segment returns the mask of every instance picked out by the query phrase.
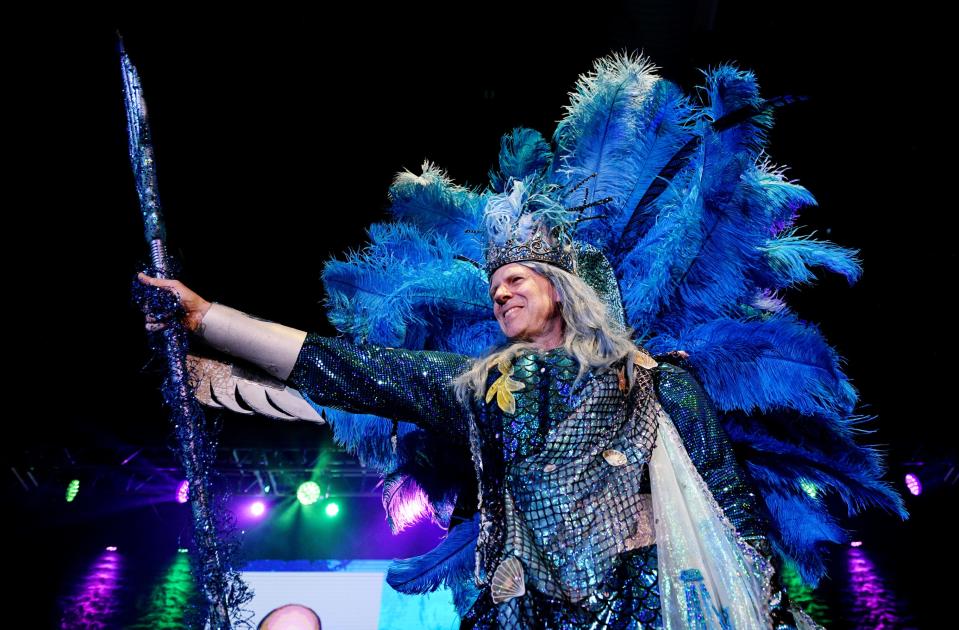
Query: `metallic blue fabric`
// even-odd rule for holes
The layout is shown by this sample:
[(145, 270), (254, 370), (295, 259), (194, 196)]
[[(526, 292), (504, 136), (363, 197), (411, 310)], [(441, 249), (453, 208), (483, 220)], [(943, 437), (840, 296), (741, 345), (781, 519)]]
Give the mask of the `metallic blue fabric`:
[[(473, 450), (477, 468), (483, 510), (477, 553), (477, 580), (488, 585), (500, 564), (508, 557), (519, 557), (524, 567), (528, 593), (539, 593), (552, 602), (560, 618), (574, 608), (584, 609), (576, 614), (600, 613), (601, 603), (588, 601), (587, 595), (598, 593), (613, 573), (627, 542), (646, 513), (641, 497), (645, 465), (652, 447), (655, 424), (641, 414), (629, 415), (616, 369), (599, 374), (588, 371), (580, 383), (574, 383), (579, 364), (560, 347), (549, 352), (526, 352), (514, 359), (512, 378), (526, 386), (515, 394), (516, 410), (511, 414), (494, 403), (474, 406)], [(493, 616), (496, 627), (520, 627), (544, 622), (542, 605), (534, 618), (523, 597), (501, 604)], [(628, 465), (611, 466), (601, 452), (613, 447), (623, 454)], [(647, 376), (647, 394), (651, 394), (651, 379)]]
[(661, 627), (657, 567), (656, 546), (652, 545), (624, 553), (619, 563), (605, 585), (587, 600), (588, 606), (572, 605), (562, 599), (549, 597), (534, 590), (499, 607), (492, 603), (489, 589), (485, 589), (469, 612), (462, 618), (461, 629), (517, 627), (550, 630), (561, 630), (587, 628), (601, 628), (611, 630), (629, 630)]
[(462, 355), (436, 351), (418, 351), (353, 344), (345, 340), (325, 337), (312, 333), (307, 336), (288, 381), (316, 404), (363, 414), (371, 414), (412, 423), (461, 443), (467, 441), (467, 410), (456, 400), (451, 384), (453, 378), (468, 367), (470, 359)]
[(682, 438), (688, 454), (726, 516), (745, 540), (751, 544), (762, 547), (767, 520), (761, 505), (737, 462), (731, 441), (722, 428), (713, 406), (709, 402), (702, 388), (686, 370), (666, 363), (661, 363), (656, 370), (656, 392), (660, 403), (672, 420)]

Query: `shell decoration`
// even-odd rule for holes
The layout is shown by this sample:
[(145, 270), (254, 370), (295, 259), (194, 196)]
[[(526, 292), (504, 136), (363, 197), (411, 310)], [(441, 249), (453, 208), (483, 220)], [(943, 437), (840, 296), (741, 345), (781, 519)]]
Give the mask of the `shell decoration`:
[(626, 465), (628, 462), (626, 455), (620, 451), (613, 449), (606, 449), (602, 454), (604, 458), (609, 465), (618, 467)]
[(508, 601), (513, 598), (524, 595), (526, 591), (523, 565), (518, 558), (512, 556), (500, 562), (491, 580), (491, 596), (495, 605)]

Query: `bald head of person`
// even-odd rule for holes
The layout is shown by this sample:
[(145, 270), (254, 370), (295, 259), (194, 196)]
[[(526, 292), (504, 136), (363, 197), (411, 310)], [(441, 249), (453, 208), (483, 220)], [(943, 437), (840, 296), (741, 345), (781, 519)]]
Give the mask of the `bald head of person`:
[(256, 630), (322, 630), (321, 621), (317, 613), (308, 607), (296, 604), (288, 604), (275, 609), (266, 615), (258, 625)]

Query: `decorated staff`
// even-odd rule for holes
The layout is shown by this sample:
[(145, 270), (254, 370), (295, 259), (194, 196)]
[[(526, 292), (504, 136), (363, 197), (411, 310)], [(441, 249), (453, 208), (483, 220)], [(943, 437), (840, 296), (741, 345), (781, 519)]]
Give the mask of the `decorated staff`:
[[(162, 392), (176, 433), (180, 461), (188, 481), (194, 526), (194, 575), (205, 600), (203, 615), (205, 627), (217, 630), (231, 628), (231, 619), (237, 619), (240, 606), (252, 597), (230, 560), (235, 543), (224, 533), (223, 522), (209, 478), (209, 472), (215, 449), (205, 430), (203, 413), (194, 396), (187, 369), (187, 335), (183, 324), (172, 317), (168, 325), (162, 327), (162, 341), (154, 348), (166, 357), (167, 373)], [(166, 252), (166, 234), (158, 192), (155, 164), (145, 102), (138, 73), (126, 52), (120, 37), (119, 46), (128, 126), (129, 153), (136, 183), (144, 225), (144, 236), (149, 247), (154, 275), (161, 278), (171, 278), (171, 271)], [(175, 309), (170, 292), (155, 290), (141, 301), (148, 303), (148, 312), (156, 313)], [(165, 299), (169, 308), (157, 305)]]

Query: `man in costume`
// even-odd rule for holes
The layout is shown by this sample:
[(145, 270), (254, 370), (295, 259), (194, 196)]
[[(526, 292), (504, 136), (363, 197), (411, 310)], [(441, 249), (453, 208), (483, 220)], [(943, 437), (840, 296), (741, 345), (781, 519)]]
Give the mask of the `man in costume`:
[[(222, 305), (208, 303), (178, 282), (141, 277), (144, 281), (177, 290), (187, 311), (186, 325), (214, 347), (253, 363), (293, 385), (318, 406), (391, 417), (414, 424), (472, 456), (480, 492), (457, 494), (448, 540), (459, 540), (457, 526), (476, 538), (474, 571), (444, 580), (463, 597), (475, 597), (462, 626), (503, 628), (662, 627), (660, 581), (671, 583), (664, 592), (674, 628), (721, 622), (724, 627), (794, 627), (781, 592), (771, 593), (770, 547), (763, 534), (765, 519), (733, 456), (732, 448), (699, 386), (682, 368), (659, 362), (634, 345), (624, 327), (609, 319), (607, 306), (596, 292), (576, 275), (576, 249), (553, 237), (556, 231), (538, 227), (525, 241), (511, 238), (501, 248), (492, 243), (487, 256), (493, 314), (509, 343), (477, 361), (453, 353), (399, 350), (321, 337), (253, 318)], [(676, 463), (688, 492), (699, 493), (698, 528), (711, 531), (709, 535), (679, 531), (691, 513), (674, 486), (651, 493), (648, 467), (663, 414), (675, 419), (692, 448), (687, 454), (703, 473)], [(657, 537), (681, 548), (690, 545), (718, 545), (675, 575), (657, 576)], [(678, 520), (674, 529), (666, 518), (653, 519), (657, 506)], [(390, 581), (401, 587), (409, 578), (396, 570)], [(674, 434), (661, 437), (686, 454)], [(451, 471), (463, 481), (467, 475), (460, 465)], [(665, 453), (659, 463), (676, 475)], [(711, 584), (731, 577), (742, 584)], [(715, 500), (723, 509), (710, 509)]]
[[(803, 481), (839, 493), (854, 510), (869, 502), (902, 512), (898, 497), (881, 481), (878, 456), (852, 440), (854, 392), (818, 331), (795, 318), (774, 291), (807, 280), (812, 265), (856, 275), (853, 252), (793, 235), (797, 207), (813, 200), (760, 156), (773, 101), (759, 99), (753, 76), (724, 65), (707, 78), (708, 103), (696, 107), (640, 57), (600, 59), (593, 74), (582, 78), (551, 146), (535, 131), (519, 129), (504, 137), (498, 170), (484, 193), (459, 188), (428, 163), (421, 175), (400, 174), (391, 190), (393, 223), (372, 226), (369, 250), (325, 269), (331, 320), (348, 339), (327, 338), (269, 323), (203, 300), (175, 281), (143, 280), (179, 291), (188, 326), (214, 347), (258, 365), (324, 409), (338, 440), (385, 475), (384, 504), (394, 531), (425, 515), (450, 531), (445, 540), (427, 555), (394, 563), (387, 580), (403, 593), (450, 587), (465, 627), (522, 628), (735, 628), (812, 627), (808, 616), (790, 609), (774, 579), (774, 563), (792, 561), (810, 583), (822, 574), (821, 544), (844, 539), (822, 505), (803, 491)], [(490, 330), (490, 298), (497, 330)]]
[[(730, 446), (694, 381), (680, 368), (658, 363), (633, 347), (627, 336), (606, 321), (605, 307), (588, 285), (541, 262), (516, 261), (503, 264), (490, 276), (494, 315), (512, 344), (475, 364), (474, 371), (489, 373), (483, 394), (492, 403), (470, 400), (472, 410), (458, 401), (453, 380), (469, 383), (469, 358), (449, 353), (414, 352), (348, 344), (257, 320), (219, 304), (188, 308), (188, 322), (213, 346), (251, 361), (293, 384), (318, 405), (394, 417), (414, 423), (464, 447), (471, 443), (483, 494), (476, 574), (479, 597), (463, 622), (470, 627), (660, 627), (653, 507), (645, 468), (653, 449), (659, 406), (655, 392), (688, 426), (701, 448), (692, 455), (707, 472), (743, 539), (767, 551), (754, 499), (739, 473)], [(464, 493), (454, 511), (466, 523), (478, 509), (475, 497)], [(765, 567), (756, 555), (730, 572), (746, 569), (765, 579)], [(188, 297), (193, 293), (175, 281), (147, 279), (160, 286), (172, 286)], [(585, 353), (596, 365), (581, 370), (575, 354)], [(705, 615), (710, 599), (703, 599), (694, 614)]]

